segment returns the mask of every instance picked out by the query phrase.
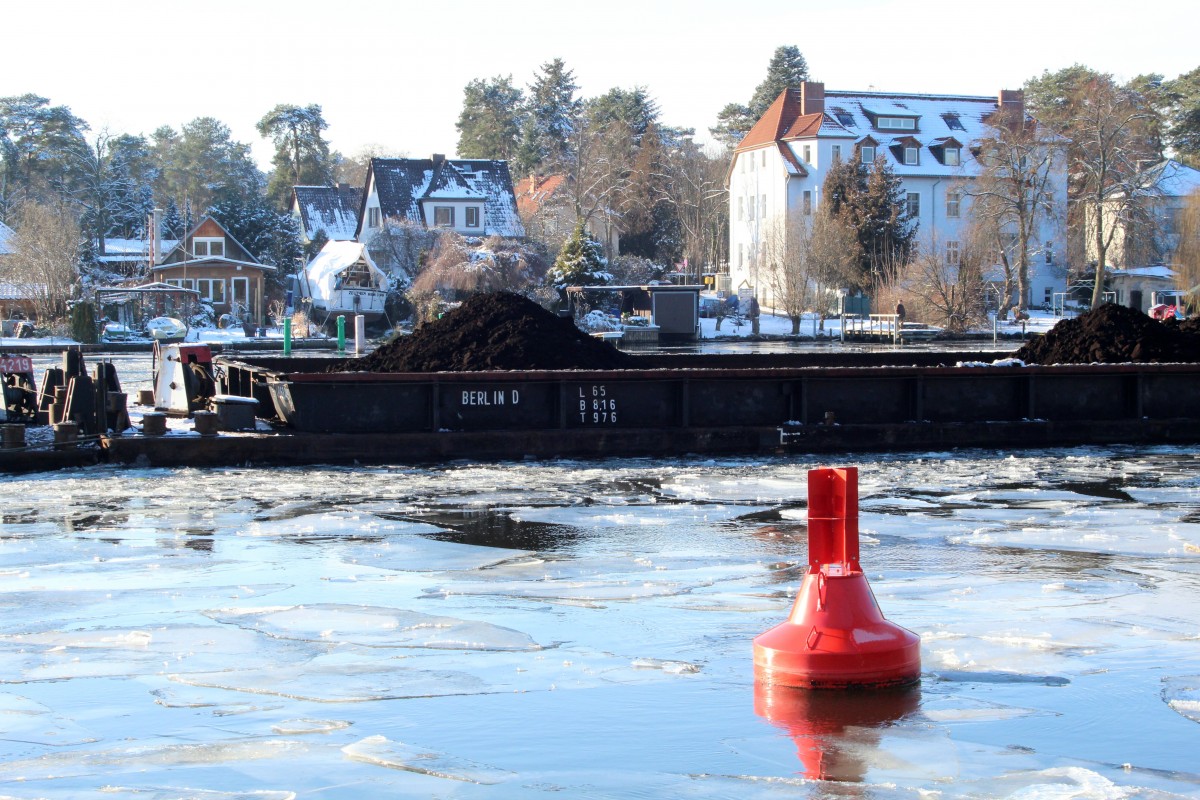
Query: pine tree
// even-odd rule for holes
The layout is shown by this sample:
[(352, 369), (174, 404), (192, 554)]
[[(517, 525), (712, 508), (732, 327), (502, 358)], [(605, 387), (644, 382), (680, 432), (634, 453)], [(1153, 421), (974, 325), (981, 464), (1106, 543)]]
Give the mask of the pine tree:
[(173, 198), (169, 198), (161, 220), (162, 231), (161, 235), (165, 239), (181, 240), (186, 232), (185, 223), (178, 206)]
[(750, 116), (756, 121), (785, 89), (798, 86), (809, 79), (808, 64), (796, 45), (786, 45), (776, 48), (768, 67), (767, 77), (757, 86), (748, 106)]
[(783, 45), (776, 49), (769, 64), (766, 77), (756, 88), (748, 104), (729, 103), (717, 115), (718, 124), (709, 129), (714, 137), (729, 147), (736, 147), (771, 104), (786, 89), (798, 86), (809, 78), (808, 64), (796, 45)]
[(464, 90), (463, 108), (456, 126), (459, 133), (457, 152), (459, 158), (512, 160), (516, 155), (521, 128), (524, 97), (521, 90), (513, 86), (511, 76), (497, 76), (487, 81), (476, 79), (468, 83)]
[(570, 237), (565, 241), (553, 267), (547, 272), (546, 283), (556, 289), (562, 290), (569, 286), (604, 285), (611, 281), (611, 276), (607, 271), (608, 262), (604, 256), (602, 245), (587, 233), (581, 219), (576, 225)]
[(329, 148), (321, 132), (327, 128), (320, 105), (313, 104), (303, 107), (281, 103), (265, 115), (256, 125), (261, 137), (272, 139), (277, 149), (272, 162), (274, 166), (267, 188), (267, 197), (277, 209), (286, 210), (291, 203), (292, 187), (298, 185), (327, 185), (332, 182), (333, 166)]
[(881, 279), (893, 277), (895, 272), (910, 257), (917, 230), (915, 221), (907, 217), (907, 206), (899, 178), (883, 159), (879, 159), (869, 168), (856, 161), (837, 161), (827, 173), (822, 190), (824, 201), (829, 213), (841, 219), (855, 231), (858, 245), (858, 272), (852, 278), (855, 289), (862, 289)]
[(571, 165), (571, 139), (579, 120), (582, 104), (575, 96), (577, 89), (572, 71), (567, 69), (562, 59), (556, 59), (543, 65), (528, 89), (526, 111), (517, 158), (519, 174), (526, 175), (562, 171)]

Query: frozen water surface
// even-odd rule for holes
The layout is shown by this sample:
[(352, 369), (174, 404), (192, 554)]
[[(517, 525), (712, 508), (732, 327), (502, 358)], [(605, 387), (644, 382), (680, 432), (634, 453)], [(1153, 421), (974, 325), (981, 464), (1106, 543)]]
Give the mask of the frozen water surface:
[(922, 635), (923, 681), (915, 691), (877, 695), (787, 693), (753, 685), (750, 640), (785, 619), (806, 564), (806, 473), (819, 463), (803, 459), (678, 459), (302, 469), (102, 469), (0, 478), (0, 798), (263, 800), (384, 797), (999, 798), (1200, 798), (1200, 458), (1189, 447), (856, 456), (842, 462), (860, 466), (862, 561), (887, 616)]

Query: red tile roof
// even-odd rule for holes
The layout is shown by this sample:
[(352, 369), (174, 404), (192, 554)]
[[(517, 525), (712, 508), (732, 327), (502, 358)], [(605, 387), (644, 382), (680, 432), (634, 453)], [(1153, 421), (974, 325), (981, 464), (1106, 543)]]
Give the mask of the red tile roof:
[(545, 201), (551, 197), (562, 185), (566, 176), (561, 174), (545, 176), (531, 176), (517, 182), (514, 188), (518, 211), (523, 215), (528, 215), (536, 213)]

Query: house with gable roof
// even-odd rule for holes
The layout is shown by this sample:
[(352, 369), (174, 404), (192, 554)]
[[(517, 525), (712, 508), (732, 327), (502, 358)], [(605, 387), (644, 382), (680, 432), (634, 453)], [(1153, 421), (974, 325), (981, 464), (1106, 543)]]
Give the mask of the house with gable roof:
[(373, 158), (369, 163), (355, 238), (367, 244), (387, 219), (407, 220), (428, 228), (445, 228), (464, 235), (485, 236), (522, 237), (524, 230), (518, 212), (507, 162), (502, 160), (449, 159), (435, 153), (431, 159), (395, 159)]
[(354, 241), (358, 225), (358, 213), (362, 203), (363, 189), (343, 183), (336, 186), (293, 186), (292, 214), (297, 219), (301, 240), (306, 245), (312, 242), (319, 232), (323, 231), (329, 241)]
[(216, 314), (231, 313), (244, 321), (262, 325), (264, 320), (267, 274), (275, 272), (275, 267), (261, 263), (216, 220), (206, 214), (195, 227), (161, 256), (156, 254), (151, 280), (199, 292), (201, 301), (211, 305)]
[[(1139, 205), (1141, 213), (1132, 217), (1125, 212), (1125, 203), (1115, 198), (1102, 206), (1105, 233), (1111, 233), (1111, 242), (1106, 253), (1107, 266), (1121, 270), (1138, 269), (1151, 266), (1168, 264), (1179, 247), (1181, 218), (1189, 197), (1200, 191), (1200, 171), (1172, 159), (1167, 159), (1146, 167), (1132, 183), (1145, 189)], [(1089, 209), (1086, 240), (1089, 262), (1094, 264), (1097, 259), (1095, 214)]]
[[(547, 244), (553, 253), (557, 251), (574, 230), (576, 223), (576, 213), (569, 195), (571, 177), (564, 174), (532, 175), (519, 181), (514, 188), (518, 211), (527, 235)], [(586, 224), (586, 231), (604, 246), (605, 253), (610, 259), (620, 254), (620, 233), (611, 214), (598, 213), (590, 217)]]
[[(768, 239), (773, 225), (786, 225), (815, 214), (821, 202), (824, 179), (834, 161), (852, 159), (868, 165), (882, 157), (900, 179), (910, 217), (918, 221), (918, 241), (925, 247), (934, 242), (948, 265), (955, 265), (964, 246), (970, 203), (965, 186), (982, 171), (971, 152), (974, 144), (988, 135), (988, 119), (1001, 109), (1025, 116), (1023, 91), (1003, 90), (995, 97), (824, 90), (824, 83), (806, 82), (783, 91), (737, 146), (727, 174), (730, 209), (730, 272), (732, 288), (752, 287), (762, 304), (773, 304), (764, 269)], [(1066, 268), (1057, 254), (1066, 250), (1054, 242), (1059, 233), (1055, 221), (1045, 221), (1037, 239), (1040, 256), (1032, 263), (1028, 302), (1033, 305), (1051, 304), (1053, 293), (1064, 291)], [(1066, 217), (1066, 166), (1054, 180), (1055, 203)]]

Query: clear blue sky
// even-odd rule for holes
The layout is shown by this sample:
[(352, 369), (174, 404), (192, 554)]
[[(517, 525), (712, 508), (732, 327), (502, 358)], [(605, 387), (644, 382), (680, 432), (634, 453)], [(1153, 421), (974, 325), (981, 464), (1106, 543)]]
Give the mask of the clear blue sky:
[(1136, 3), (1009, 0), (998, 4), (868, 0), (759, 0), (753, 3), (542, 0), (438, 3), (284, 0), (208, 0), (202, 4), (135, 0), (62, 0), (7, 4), (0, 56), (0, 96), (34, 92), (69, 107), (98, 131), (148, 133), (161, 124), (177, 127), (198, 115), (222, 119), (265, 166), (272, 150), (256, 133), (253, 124), (277, 103), (323, 106), (331, 146), (351, 156), (371, 143), (414, 156), (455, 152), (463, 86), (471, 79), (511, 74), (518, 85), (527, 85), (540, 64), (560, 56), (575, 73), (583, 97), (644, 85), (658, 101), (667, 124), (696, 128), (703, 138), (726, 102), (747, 102), (777, 45), (796, 44), (808, 61), (813, 77), (832, 89), (869, 89), (990, 95), (1002, 88), (1017, 88), (1029, 77), (1079, 62), (1125, 79), (1149, 71), (1172, 77), (1200, 66), (1200, 52), (1186, 42), (1200, 20), (1195, 0), (1146, 0)]

